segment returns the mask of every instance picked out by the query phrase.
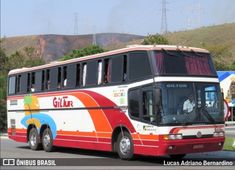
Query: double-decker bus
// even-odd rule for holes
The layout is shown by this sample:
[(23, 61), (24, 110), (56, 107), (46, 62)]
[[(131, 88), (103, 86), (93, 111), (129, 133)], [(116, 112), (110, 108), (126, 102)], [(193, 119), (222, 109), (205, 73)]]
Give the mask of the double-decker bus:
[(31, 149), (36, 150), (42, 145), (44, 150), (48, 152), (52, 150), (54, 146), (58, 146), (117, 152), (121, 159), (130, 159), (135, 154), (158, 156), (169, 155), (174, 158), (179, 158), (189, 153), (216, 151), (222, 150), (224, 140), (224, 123), (221, 93), (218, 78), (211, 59), (210, 53), (204, 49), (190, 47), (162, 45), (148, 46), (134, 45), (126, 48), (69, 60), (56, 62), (36, 67), (16, 69), (9, 72), (8, 79), (8, 95), (7, 99), (8, 117), (8, 134), (9, 138), (19, 142), (28, 142)]

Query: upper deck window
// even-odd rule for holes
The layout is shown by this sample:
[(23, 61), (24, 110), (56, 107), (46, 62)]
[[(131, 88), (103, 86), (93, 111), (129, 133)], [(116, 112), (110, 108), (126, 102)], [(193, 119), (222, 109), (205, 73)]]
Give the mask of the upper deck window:
[(147, 52), (144, 52), (140, 51), (138, 52), (131, 52), (129, 56), (129, 79), (132, 80), (143, 79), (147, 77), (148, 76), (152, 75), (150, 66), (148, 57)]
[(15, 94), (16, 88), (16, 78), (17, 77), (13, 76), (9, 78), (8, 92), (10, 95), (13, 94)]
[(216, 73), (214, 68), (212, 62), (210, 55), (206, 53), (185, 52), (177, 51), (155, 51), (153, 57), (154, 61), (153, 61), (155, 69), (156, 74), (165, 75), (185, 75), (204, 76), (216, 76)]

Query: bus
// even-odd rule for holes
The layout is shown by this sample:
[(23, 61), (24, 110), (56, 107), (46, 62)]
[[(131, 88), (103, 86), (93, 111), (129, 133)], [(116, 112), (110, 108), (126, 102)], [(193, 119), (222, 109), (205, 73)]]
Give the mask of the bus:
[(34, 150), (42, 148), (47, 152), (52, 151), (54, 146), (77, 148), (116, 152), (121, 159), (130, 159), (135, 155), (163, 156), (167, 155), (173, 158), (181, 158), (189, 153), (216, 151), (222, 150), (225, 137), (223, 108), (222, 97), (218, 79), (209, 51), (199, 48), (181, 46), (161, 45), (133, 45), (125, 48), (64, 61), (54, 62), (40, 66), (11, 70), (8, 75), (8, 95), (7, 99), (8, 127), (8, 135), (11, 140), (28, 143), (29, 147)]

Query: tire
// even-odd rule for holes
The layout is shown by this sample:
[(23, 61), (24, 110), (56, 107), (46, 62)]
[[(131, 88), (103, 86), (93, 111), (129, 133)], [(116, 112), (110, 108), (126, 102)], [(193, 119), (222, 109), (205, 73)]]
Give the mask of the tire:
[(178, 160), (184, 159), (182, 158), (186, 156), (186, 154), (177, 154), (175, 155), (170, 155), (171, 159)]
[(127, 131), (123, 131), (123, 133), (120, 133), (118, 136), (116, 147), (117, 152), (120, 158), (123, 159), (128, 160), (133, 158), (133, 142), (131, 136)]
[(29, 147), (33, 150), (39, 150), (41, 147), (40, 138), (38, 132), (36, 128), (32, 128), (29, 133), (29, 140), (28, 138)]
[(42, 139), (42, 143), (43, 149), (47, 152), (51, 152), (53, 149), (53, 139), (51, 131), (49, 128), (45, 129), (43, 132)]

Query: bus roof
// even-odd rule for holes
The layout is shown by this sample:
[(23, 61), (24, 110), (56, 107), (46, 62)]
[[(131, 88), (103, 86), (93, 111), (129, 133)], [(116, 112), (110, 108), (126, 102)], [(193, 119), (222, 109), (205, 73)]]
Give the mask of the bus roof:
[(185, 46), (167, 45), (130, 45), (125, 48), (115, 50), (101, 53), (96, 54), (68, 60), (64, 61), (54, 61), (48, 64), (32, 67), (29, 68), (25, 67), (17, 69), (11, 70), (8, 75), (32, 71), (49, 68), (51, 67), (58, 66), (66, 64), (68, 64), (76, 62), (84, 61), (92, 59), (99, 58), (112, 55), (134, 51), (143, 50), (149, 51), (154, 50), (168, 50), (173, 51), (177, 50), (186, 51), (192, 51), (205, 53), (209, 53), (209, 51), (201, 48), (189, 47)]

